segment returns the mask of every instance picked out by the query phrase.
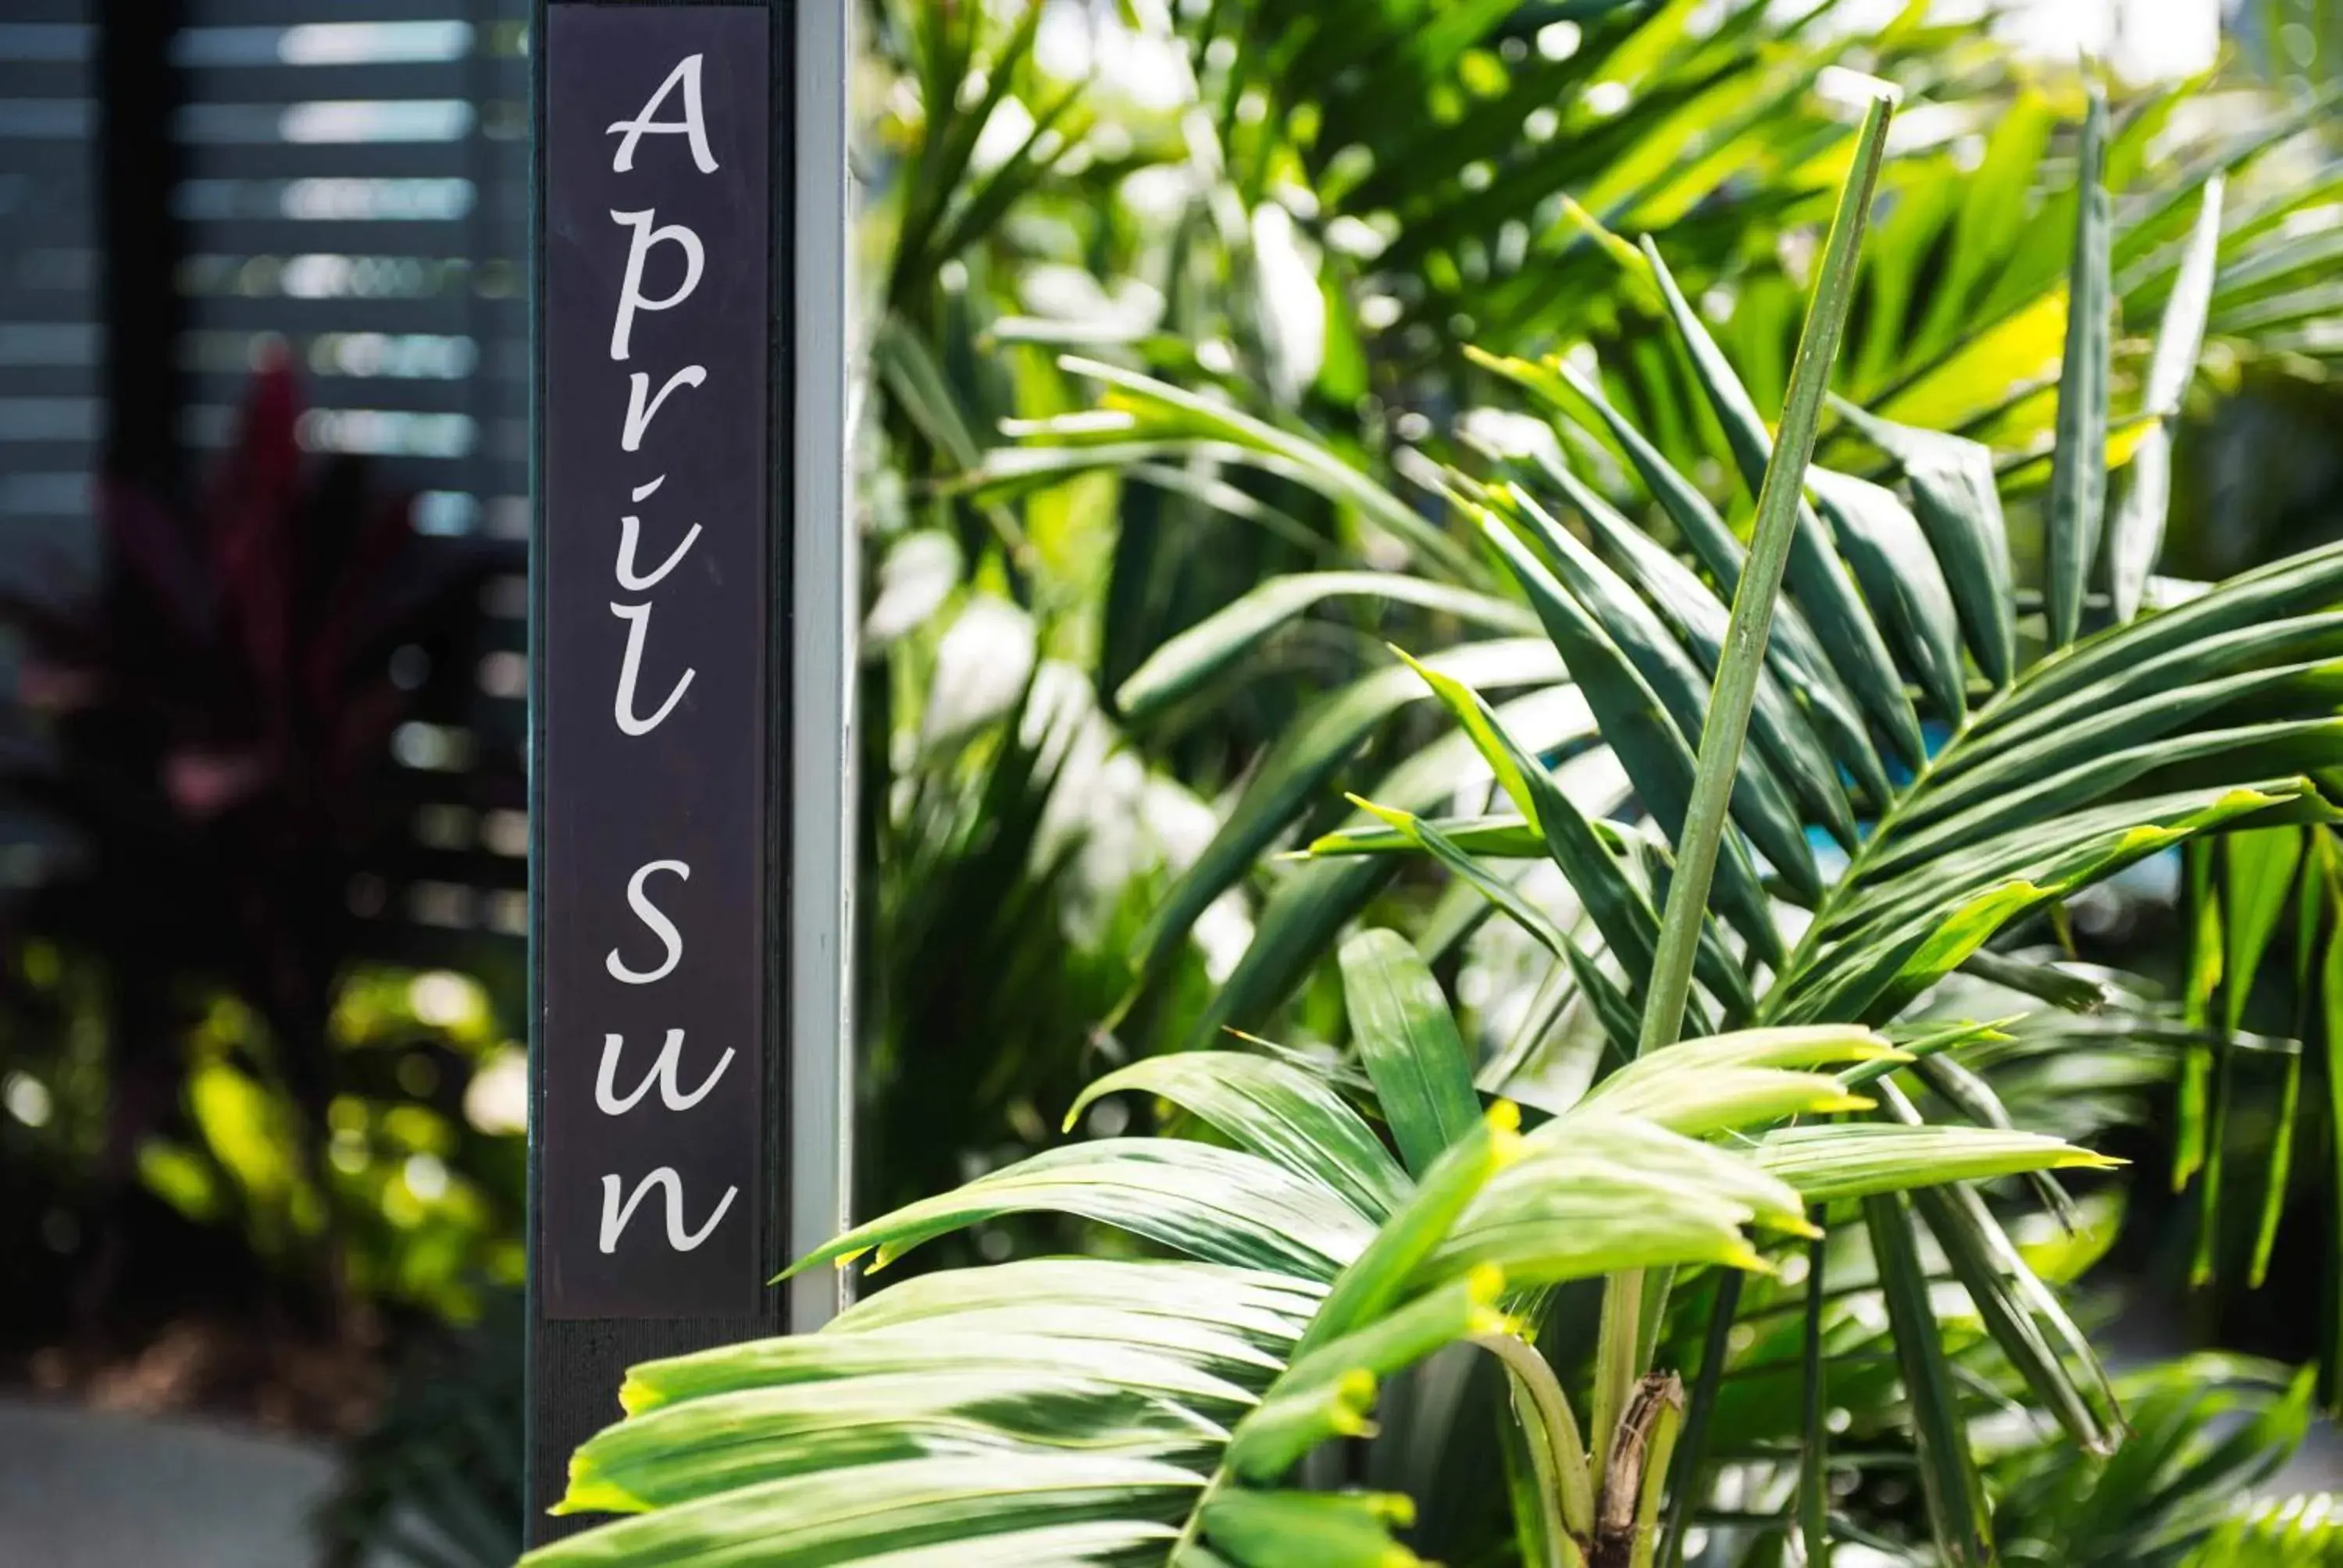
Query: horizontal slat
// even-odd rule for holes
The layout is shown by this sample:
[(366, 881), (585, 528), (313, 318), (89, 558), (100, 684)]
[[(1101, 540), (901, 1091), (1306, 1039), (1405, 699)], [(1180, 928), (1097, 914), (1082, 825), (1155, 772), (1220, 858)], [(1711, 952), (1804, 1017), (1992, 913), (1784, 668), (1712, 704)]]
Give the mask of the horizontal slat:
[(526, 101), (529, 83), (527, 60), (466, 57), (451, 61), (243, 65), (190, 69), (185, 72), (188, 103), (243, 105), (317, 100), (388, 100), (457, 97)]
[(94, 322), (9, 319), (5, 294), (0, 294), (0, 380), (27, 370), (41, 371), (75, 367), (94, 367), (98, 362), (103, 348), (103, 334)]
[(287, 102), (273, 96), (263, 103), (245, 103), (199, 99), (184, 106), (173, 118), (173, 139), (192, 146), (389, 146), (462, 144), (478, 123), (478, 110), (468, 99), (449, 96), (317, 98)]
[(95, 441), (102, 432), (101, 407), (96, 397), (0, 397), (0, 443), (36, 442), (61, 443)]
[(97, 31), (93, 23), (91, 0), (12, 0), (7, 21), (0, 23), (0, 68), (21, 72), (35, 66), (86, 72), (96, 56)]
[(96, 178), (93, 146), (89, 141), (0, 139), (0, 177), (26, 180), (44, 186), (55, 182), (71, 192), (83, 193), (85, 200), (95, 196)]
[[(304, 447), (321, 453), (338, 452), (377, 459), (389, 481), (417, 490), (442, 490), (476, 496), (501, 494), (526, 487), (526, 452), (514, 452), (502, 438), (509, 428), (526, 429), (526, 423), (460, 409), (399, 409), (322, 399), (305, 415), (297, 435)], [(238, 427), (244, 387), (206, 388), (232, 395), (196, 400), (181, 411), (181, 437), (196, 447), (218, 448), (229, 443)]]
[(98, 30), (94, 26), (65, 24), (0, 23), (0, 78), (13, 90), (28, 85), (35, 95), (55, 95), (63, 92), (84, 91), (96, 78)]
[[(328, 14), (337, 22), (467, 19), (478, 25), (484, 21), (509, 22), (527, 18), (528, 5), (508, 0), (337, 0)], [(223, 25), (295, 25), (319, 21), (321, 8), (315, 0), (186, 0), (182, 15), (188, 26)]]
[[(460, 383), (375, 380), (304, 376), (304, 399), (314, 410), (357, 409), (431, 416), (452, 414), (477, 417), (481, 400)], [(232, 403), (246, 384), (245, 378), (214, 373), (193, 377), (192, 396), (200, 402)]]
[(66, 463), (52, 468), (32, 459), (35, 448), (12, 448), (11, 471), (0, 475), (0, 518), (85, 518), (90, 508), (93, 483), (89, 466), (95, 448), (85, 445), (57, 450)]
[(174, 196), (175, 214), (187, 224), (189, 250), (287, 251), (328, 248), (457, 251), (476, 241), (479, 231), (517, 255), (527, 219), (526, 186), (518, 182), (491, 185), (484, 191), (471, 177), (387, 178), (327, 175), (297, 179), (214, 179), (182, 183)]
[(54, 58), (57, 53), (76, 49), (85, 52), (94, 47), (94, 0), (11, 0), (8, 22), (0, 25), (0, 46), (23, 50), (29, 55), (46, 49)]
[(59, 400), (65, 402), (95, 404), (102, 390), (96, 366), (84, 365), (0, 365), (0, 400), (14, 402), (24, 400)]
[(491, 307), (503, 302), (476, 302), (473, 323), (459, 332), (382, 333), (358, 329), (287, 334), (272, 328), (253, 332), (211, 327), (187, 335), (179, 359), (191, 369), (234, 375), (258, 362), (259, 351), (266, 346), (289, 345), (296, 363), (313, 376), (343, 375), (355, 380), (452, 379), (488, 384), (491, 390), (521, 387), (530, 373), (526, 341), (512, 335), (507, 311)]
[(17, 141), (85, 143), (95, 136), (98, 119), (94, 100), (80, 96), (0, 98), (0, 144)]
[[(451, 858), (430, 875), (453, 875), (461, 860), (474, 858), (488, 865), (491, 874), (503, 869), (494, 863), (515, 858), (506, 853), (511, 825), (505, 816), (526, 806), (526, 780), (513, 765), (518, 759), (510, 747), (474, 733), (472, 739), (473, 765), (466, 771), (417, 769), (401, 765), (387, 770), (381, 793), (387, 809), (422, 828), (417, 841)], [(484, 705), (476, 695), (468, 699), (476, 709)], [(393, 741), (392, 760), (396, 763), (397, 741)], [(507, 703), (492, 705), (507, 709), (520, 705)]]
[(309, 19), (291, 25), (195, 25), (182, 27), (172, 40), (171, 57), (175, 65), (189, 68), (245, 65), (303, 66), (366, 62), (456, 62), (472, 55), (480, 33), (461, 14), (468, 8), (452, 5), (441, 19), (397, 22)]
[[(0, 56), (0, 99), (68, 100), (94, 99), (98, 90), (96, 74), (86, 64), (69, 62), (64, 63)], [(0, 41), (0, 50), (6, 47), (5, 41)]]
[[(491, 191), (492, 200), (482, 203), (480, 186), (473, 176), (366, 178), (330, 175), (297, 179), (216, 178), (181, 181), (172, 196), (175, 215), (191, 224), (284, 222), (307, 225), (331, 222), (396, 223), (459, 222), (495, 213), (518, 211), (510, 192)], [(244, 248), (271, 249), (266, 242), (243, 241)]]
[(288, 299), (278, 296), (195, 295), (187, 297), (188, 323), (198, 329), (280, 333), (297, 340), (326, 331), (356, 331), (462, 333), (471, 327), (470, 302), (458, 296), (425, 299)]
[(183, 171), (189, 178), (294, 178), (317, 176), (404, 177), (471, 177), (478, 173), (479, 150), (469, 139), (451, 142), (356, 143), (192, 143), (183, 146)]
[[(338, 380), (355, 387), (386, 381), (467, 382), (476, 386), (510, 374), (511, 353), (490, 353), (485, 365), (478, 341), (468, 334), (333, 332), (289, 341), (294, 362), (304, 369), (313, 386), (327, 387)], [(258, 361), (263, 348), (287, 341), (276, 335), (200, 330), (184, 335), (178, 357), (181, 367), (197, 374), (239, 376)], [(0, 354), (5, 351), (5, 329), (0, 329)]]
[[(465, 256), (476, 240), (469, 219), (433, 221), (304, 221), (273, 217), (189, 222), (186, 226), (188, 254), (292, 255), (319, 253), (436, 258)], [(478, 227), (484, 232), (492, 226), (483, 218)]]
[(86, 250), (96, 241), (95, 182), (68, 168), (39, 175), (14, 160), (0, 158), (0, 254), (15, 254), (27, 247), (63, 246)]
[(350, 298), (377, 300), (462, 298), (497, 287), (511, 268), (497, 272), (462, 256), (399, 255), (381, 256), (320, 251), (289, 255), (190, 254), (181, 264), (176, 276), (181, 293), (193, 297), (283, 297), (298, 299)]
[[(191, 293), (186, 297), (191, 323), (207, 330), (239, 330), (243, 333), (276, 333), (302, 341), (322, 333), (468, 333), (483, 340), (528, 340), (528, 303), (517, 295), (487, 297), (452, 293), (428, 297), (326, 297), (325, 301), (240, 293)], [(18, 296), (25, 300), (56, 300), (56, 296)]]
[[(409, 817), (418, 808), (433, 803), (462, 804), (477, 810), (519, 809), (526, 801), (526, 779), (516, 770), (501, 765), (482, 766), (484, 739), (467, 726), (461, 729), (466, 744), (463, 765), (426, 769), (406, 765), (402, 753), (411, 747), (415, 731), (444, 731), (456, 727), (409, 722), (391, 740), (391, 757), (400, 764), (385, 774), (380, 791), (386, 805)], [(500, 761), (510, 762), (508, 751)]]
[(38, 301), (33, 307), (44, 315), (55, 314), (60, 295), (87, 295), (95, 286), (100, 256), (96, 248), (68, 245), (46, 245), (14, 249), (13, 280), (17, 289), (16, 298)]
[[(477, 134), (463, 142), (189, 144), (182, 147), (183, 173), (193, 179), (285, 180), (318, 178), (465, 178), (525, 194), (528, 181), (527, 146)], [(518, 201), (509, 195), (497, 196), (506, 213), (526, 213), (525, 195)]]
[[(225, 334), (262, 334), (283, 338), (306, 356), (316, 344), (337, 342), (355, 335), (458, 335), (470, 337), (478, 347), (477, 375), (488, 375), (501, 380), (526, 380), (528, 374), (526, 303), (518, 300), (471, 298), (428, 301), (322, 300), (313, 301), (213, 295), (188, 300), (191, 316), (203, 331)], [(268, 318), (255, 323), (231, 319), (237, 311), (262, 306), (283, 307), (285, 315), (265, 312)], [(435, 322), (421, 319), (433, 309), (460, 315), (461, 319)], [(328, 325), (305, 329), (306, 321), (323, 318)]]

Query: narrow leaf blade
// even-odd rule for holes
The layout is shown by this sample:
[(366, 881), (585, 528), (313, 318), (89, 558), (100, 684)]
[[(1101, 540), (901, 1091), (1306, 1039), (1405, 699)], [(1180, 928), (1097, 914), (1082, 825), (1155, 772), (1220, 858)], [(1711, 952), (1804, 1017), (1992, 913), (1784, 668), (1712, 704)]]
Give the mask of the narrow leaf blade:
[(2099, 548), (2106, 495), (2112, 293), (2110, 279), (2111, 206), (2104, 177), (2108, 111), (2104, 89), (2093, 83), (2080, 144), (2077, 234), (2069, 286), (2070, 300), (2056, 421), (2056, 441), (2048, 500), (2050, 624), (2054, 646), (2072, 644), (2080, 628), (2085, 598)]
[(1351, 1026), (1384, 1114), (1409, 1170), (1421, 1177), (1445, 1149), (1481, 1125), (1481, 1108), (1473, 1087), (1469, 1056), (1436, 980), (1408, 941), (1395, 931), (1374, 930), (1360, 933), (1342, 947), (1340, 960)]

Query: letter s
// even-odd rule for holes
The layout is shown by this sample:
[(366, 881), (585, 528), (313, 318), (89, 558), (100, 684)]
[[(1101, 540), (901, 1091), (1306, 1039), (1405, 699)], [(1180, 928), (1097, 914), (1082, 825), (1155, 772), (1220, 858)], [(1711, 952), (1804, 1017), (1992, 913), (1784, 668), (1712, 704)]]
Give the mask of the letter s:
[(625, 983), (639, 985), (656, 982), (674, 971), (683, 954), (683, 942), (679, 930), (662, 910), (650, 902), (645, 891), (645, 882), (653, 872), (669, 871), (688, 881), (690, 872), (687, 863), (672, 859), (649, 862), (635, 870), (628, 884), (627, 900), (635, 915), (661, 939), (667, 956), (657, 968), (649, 971), (633, 970), (623, 962), (615, 946), (606, 956), (606, 968), (614, 978)]

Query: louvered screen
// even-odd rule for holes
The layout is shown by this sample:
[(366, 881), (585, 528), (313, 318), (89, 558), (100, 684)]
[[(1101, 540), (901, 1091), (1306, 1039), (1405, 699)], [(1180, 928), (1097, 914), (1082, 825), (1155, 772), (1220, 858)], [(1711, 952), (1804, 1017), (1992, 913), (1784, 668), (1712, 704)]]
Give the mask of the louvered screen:
[[(97, 316), (96, 244), (98, 206), (93, 146), (95, 47), (89, 0), (11, 0), (0, 21), (0, 592), (48, 593), (85, 584), (94, 568), (95, 537), (89, 520), (91, 477), (102, 429), (98, 395), (104, 346)], [(22, 884), (39, 875), (45, 836), (37, 823), (0, 819), (0, 890)], [(14, 689), (13, 650), (0, 638), (0, 694)]]
[(426, 533), (508, 540), (514, 569), (487, 590), (497, 635), (473, 654), (459, 702), (401, 729), (393, 749), (411, 786), (419, 871), (403, 885), (354, 888), (356, 907), (405, 926), (517, 934), (525, 930), (526, 824), (518, 756), (525, 739), (525, 586), (518, 550), (528, 531), (528, 83), (525, 0), (188, 0), (171, 51), (184, 94), (172, 128), (183, 159), (174, 205), (185, 236), (177, 282), (185, 301), (187, 405), (180, 435), (198, 464), (226, 440), (258, 347), (272, 335), (287, 342), (312, 403), (301, 434), (311, 450), (367, 454), (384, 480), (418, 493), (417, 523)]
[(9, 0), (0, 25), (0, 588), (25, 588), (63, 578), (68, 583), (85, 578), (93, 561), (94, 536), (89, 524), (90, 477), (102, 427), (98, 398), (103, 338), (97, 323), (94, 79), (95, 35), (88, 0)]

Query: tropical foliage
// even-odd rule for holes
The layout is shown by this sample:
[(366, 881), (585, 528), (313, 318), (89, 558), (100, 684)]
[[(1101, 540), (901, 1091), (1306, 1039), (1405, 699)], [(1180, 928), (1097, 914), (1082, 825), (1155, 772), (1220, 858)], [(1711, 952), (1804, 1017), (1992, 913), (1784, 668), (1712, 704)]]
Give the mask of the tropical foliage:
[[(1259, 475), (1315, 498), (1376, 549), (1385, 568), (1279, 575), (1164, 645), (1121, 683), (1116, 706), (1134, 725), (1260, 675), (1259, 651), (1315, 610), (1383, 611), (1447, 639), (1319, 700), (1281, 735), (1145, 936), (1133, 1020), (1199, 915), (1298, 827), (1307, 849), (1275, 879), (1249, 948), (1190, 1037), (1276, 1020), (1348, 1044), (1204, 1049), (1132, 1061), (1075, 1100), (1067, 1125), (1126, 1090), (1167, 1108), (1156, 1138), (1100, 1137), (1047, 1151), (863, 1225), (797, 1265), (896, 1257), (956, 1231), (1038, 1209), (1096, 1221), (1142, 1246), (924, 1276), (875, 1294), (822, 1332), (639, 1367), (620, 1396), (628, 1415), (577, 1456), (568, 1509), (641, 1514), (541, 1551), (530, 1562), (1399, 1563), (1823, 1560), (1840, 1543), (1915, 1562), (2240, 1562), (2334, 1550), (2320, 1504), (2241, 1504), (2301, 1430), (2311, 1392), (2258, 1368), (2192, 1366), (2119, 1383), (2102, 1371), (2061, 1290), (2090, 1261), (2113, 1191), (2077, 1201), (2053, 1172), (2107, 1161), (2014, 1123), (1994, 1073), (2110, 1034), (2176, 1043), (2207, 1190), (2243, 1016), (2203, 980), (2177, 1008), (2014, 944), (2070, 899), (2156, 854), (2217, 840), (2224, 879), (2201, 917), (2244, 995), (2282, 913), (2325, 907), (2325, 863), (2343, 550), (2319, 549), (2198, 592), (2152, 575), (2170, 498), (2158, 443), (2197, 364), (2223, 244), (2221, 183), (2207, 184), (2174, 270), (2145, 385), (2147, 417), (2124, 427), (2114, 393), (2117, 220), (2103, 179), (2112, 136), (2096, 96), (2079, 135), (2052, 444), (2006, 463), (1982, 442), (1840, 404), (1825, 464), (1813, 461), (1886, 141), (1884, 100), (1857, 136), (1775, 428), (1662, 255), (1580, 226), (1660, 319), (1755, 510), (1745, 534), (1581, 356), (1473, 355), (1513, 406), (1462, 418), (1450, 458), (1393, 465), (1445, 508), (1419, 506), (1310, 434), (1103, 358), (1061, 361), (1110, 390), (1101, 408), (1026, 423), (961, 488), (981, 508), (1135, 466)], [(1529, 1006), (1471, 1045), (1435, 980), (1495, 913), (1544, 952)], [(1348, 818), (1313, 821), (1373, 731), (1423, 696), (1447, 728), (1361, 785)], [(1379, 897), (1433, 869), (1448, 888), (1413, 940), (1375, 926)], [(1998, 1180), (2019, 1176), (2069, 1240), (2036, 1240)], [(2012, 510), (2044, 541), (2035, 572), (2012, 560)], [(1334, 1010), (1311, 1001), (1321, 957), (1340, 946)]]
[[(1497, 690), (1541, 628), (1515, 593), (1466, 602), (1443, 590), (1502, 581), (1472, 538), (1427, 520), (1407, 488), (1446, 434), (1495, 438), (1518, 423), (1483, 409), (1490, 381), (1460, 345), (1535, 362), (1562, 352), (1666, 461), (1714, 497), (1722, 437), (1647, 269), (1617, 234), (1662, 233), (1671, 270), (1760, 407), (1780, 405), (1821, 221), (1849, 164), (1856, 70), (1900, 80), (1914, 99), (1886, 164), (1837, 387), (1886, 417), (1989, 442), (2014, 500), (2043, 485), (2064, 331), (2080, 82), (2016, 61), (1972, 25), (1936, 24), (1916, 5), (1883, 28), (1855, 29), (1835, 2), (1788, 17), (1766, 5), (1358, 5), (1325, 26), (1322, 8), (1261, 2), (1181, 7), (880, 7), (874, 85), (873, 433), (864, 488), (880, 599), (863, 733), (868, 885), (889, 887), (929, 864), (905, 800), (973, 799), (970, 769), (921, 780), (940, 633), (907, 630), (924, 602), (940, 633), (1013, 601), (1040, 659), (1081, 671), (1152, 809), (1225, 797), (1219, 836), (1130, 830), (1141, 811), (1061, 802), (1053, 816), (1141, 843), (1141, 880), (1185, 869), (1168, 898), (1135, 887), (1137, 940), (1098, 920), (1023, 921), (1081, 935), (1059, 958), (1096, 987), (1131, 965), (1107, 1053), (1210, 1037), (1222, 1011), (1264, 1019), (1248, 980), (1208, 1011), (1191, 941), (1222, 975), (1252, 900), (1282, 885), (1262, 851), (1332, 824), (1348, 758), (1395, 762), (1430, 739), (1421, 686), (1389, 669), (1383, 638), (1429, 655), (1467, 628), (1493, 639), (1466, 678)], [(2217, 377), (2304, 367), (2298, 324), (2319, 312), (2322, 174), (2298, 166), (2300, 113), (2207, 116), (2194, 83), (2133, 95), (2109, 119), (2104, 164), (2114, 224), (2108, 362), (2117, 458), (2177, 417), (2185, 394), (2147, 393), (2146, 333), (2173, 293), (2207, 183), (2228, 178), (2207, 335)], [(865, 993), (884, 1086), (913, 1081), (890, 1063), (981, 1058), (998, 1031), (973, 1020), (1021, 1011), (1006, 989), (950, 1018), (915, 1018), (875, 979)], [(1047, 1124), (1013, 1096), (961, 1096), (963, 1128), (922, 1123), (910, 1145), (987, 1161)], [(1172, 678), (1199, 622), (1253, 592), (1252, 628), (1215, 681)], [(867, 934), (876, 978), (948, 960), (880, 916)], [(1614, 502), (1633, 470), (1564, 423), (1572, 461)], [(2184, 538), (2198, 538), (2199, 484), (2187, 457), (2167, 463)], [(1875, 478), (1883, 455), (1826, 430), (1825, 460)], [(2043, 538), (2026, 506), (2012, 511), (2012, 558), (2030, 576)], [(1027, 889), (983, 882), (969, 860), (969, 900), (1026, 908)], [(1373, 596), (1316, 573), (1373, 571)], [(1325, 930), (1294, 960), (1323, 972)], [(1428, 533), (1403, 588), (1389, 568)], [(874, 1088), (870, 1114), (890, 1123), (891, 1089)], [(1000, 719), (965, 757), (990, 756)]]

